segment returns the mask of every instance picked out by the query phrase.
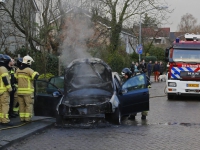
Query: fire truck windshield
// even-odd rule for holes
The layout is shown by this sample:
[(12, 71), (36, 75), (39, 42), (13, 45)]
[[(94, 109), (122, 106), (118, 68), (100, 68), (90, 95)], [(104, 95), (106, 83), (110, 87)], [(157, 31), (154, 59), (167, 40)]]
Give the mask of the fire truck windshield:
[(177, 61), (186, 62), (200, 62), (200, 49), (198, 50), (194, 49), (196, 50), (191, 50), (187, 49), (187, 50), (178, 49), (174, 49), (173, 52), (172, 58), (174, 62), (179, 62)]

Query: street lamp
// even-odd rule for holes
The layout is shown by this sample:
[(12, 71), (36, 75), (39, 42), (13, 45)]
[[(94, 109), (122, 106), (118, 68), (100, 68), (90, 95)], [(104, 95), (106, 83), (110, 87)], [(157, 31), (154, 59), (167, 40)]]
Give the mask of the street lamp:
[[(145, 11), (140, 13), (140, 17), (139, 26), (139, 45), (143, 44), (141, 42), (141, 35), (142, 37), (141, 33), (142, 32), (141, 29), (142, 31), (141, 23), (141, 15), (151, 10), (152, 10), (156, 8), (152, 8), (153, 9), (149, 9)], [(166, 9), (169, 7), (165, 6), (159, 6), (158, 8), (157, 6), (156, 9), (160, 10)], [(139, 63), (141, 60), (141, 55), (139, 52)]]

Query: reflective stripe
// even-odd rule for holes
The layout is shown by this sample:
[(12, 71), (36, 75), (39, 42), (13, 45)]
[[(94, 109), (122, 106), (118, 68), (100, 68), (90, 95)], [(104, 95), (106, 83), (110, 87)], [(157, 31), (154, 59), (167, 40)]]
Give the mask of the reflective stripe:
[(11, 88), (11, 85), (10, 84), (6, 86), (7, 89)]
[(20, 118), (21, 117), (25, 117), (25, 113), (19, 113)]
[(2, 117), (0, 118), (7, 118), (8, 120), (8, 114), (6, 114), (2, 113)]
[(0, 113), (0, 118), (2, 118), (2, 113)]
[(8, 73), (4, 73), (0, 76), (2, 77), (9, 76), (9, 74)]
[(23, 117), (31, 117), (31, 114), (29, 113), (25, 113), (25, 116)]
[(17, 93), (21, 94), (25, 93), (26, 94), (30, 94), (34, 92), (34, 89), (20, 88), (18, 88), (17, 91)]
[(34, 72), (32, 75), (32, 79), (34, 79), (35, 75), (39, 73), (38, 72)]
[(18, 112), (19, 111), (19, 107), (15, 107), (14, 106), (13, 111)]

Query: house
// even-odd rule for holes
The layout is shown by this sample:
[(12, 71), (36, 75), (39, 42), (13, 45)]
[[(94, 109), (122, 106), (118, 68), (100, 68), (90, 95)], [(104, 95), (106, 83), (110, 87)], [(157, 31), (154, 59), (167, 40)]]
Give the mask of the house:
[(148, 42), (153, 42), (154, 45), (162, 45), (167, 44), (169, 43), (170, 29), (171, 28), (153, 28), (147, 27), (149, 28), (142, 28), (142, 33), (143, 41)]
[(170, 32), (169, 39), (170, 43), (173, 43), (176, 39), (177, 38), (181, 39), (179, 40), (184, 40), (184, 35), (187, 33), (183, 32)]

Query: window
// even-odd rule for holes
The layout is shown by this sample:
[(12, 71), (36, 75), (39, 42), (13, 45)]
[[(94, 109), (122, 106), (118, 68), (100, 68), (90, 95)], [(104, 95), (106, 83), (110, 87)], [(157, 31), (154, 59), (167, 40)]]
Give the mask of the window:
[(127, 89), (129, 91), (140, 89), (146, 88), (145, 83), (145, 78), (144, 74), (140, 74), (140, 75), (135, 76), (129, 79), (123, 84), (122, 89)]

